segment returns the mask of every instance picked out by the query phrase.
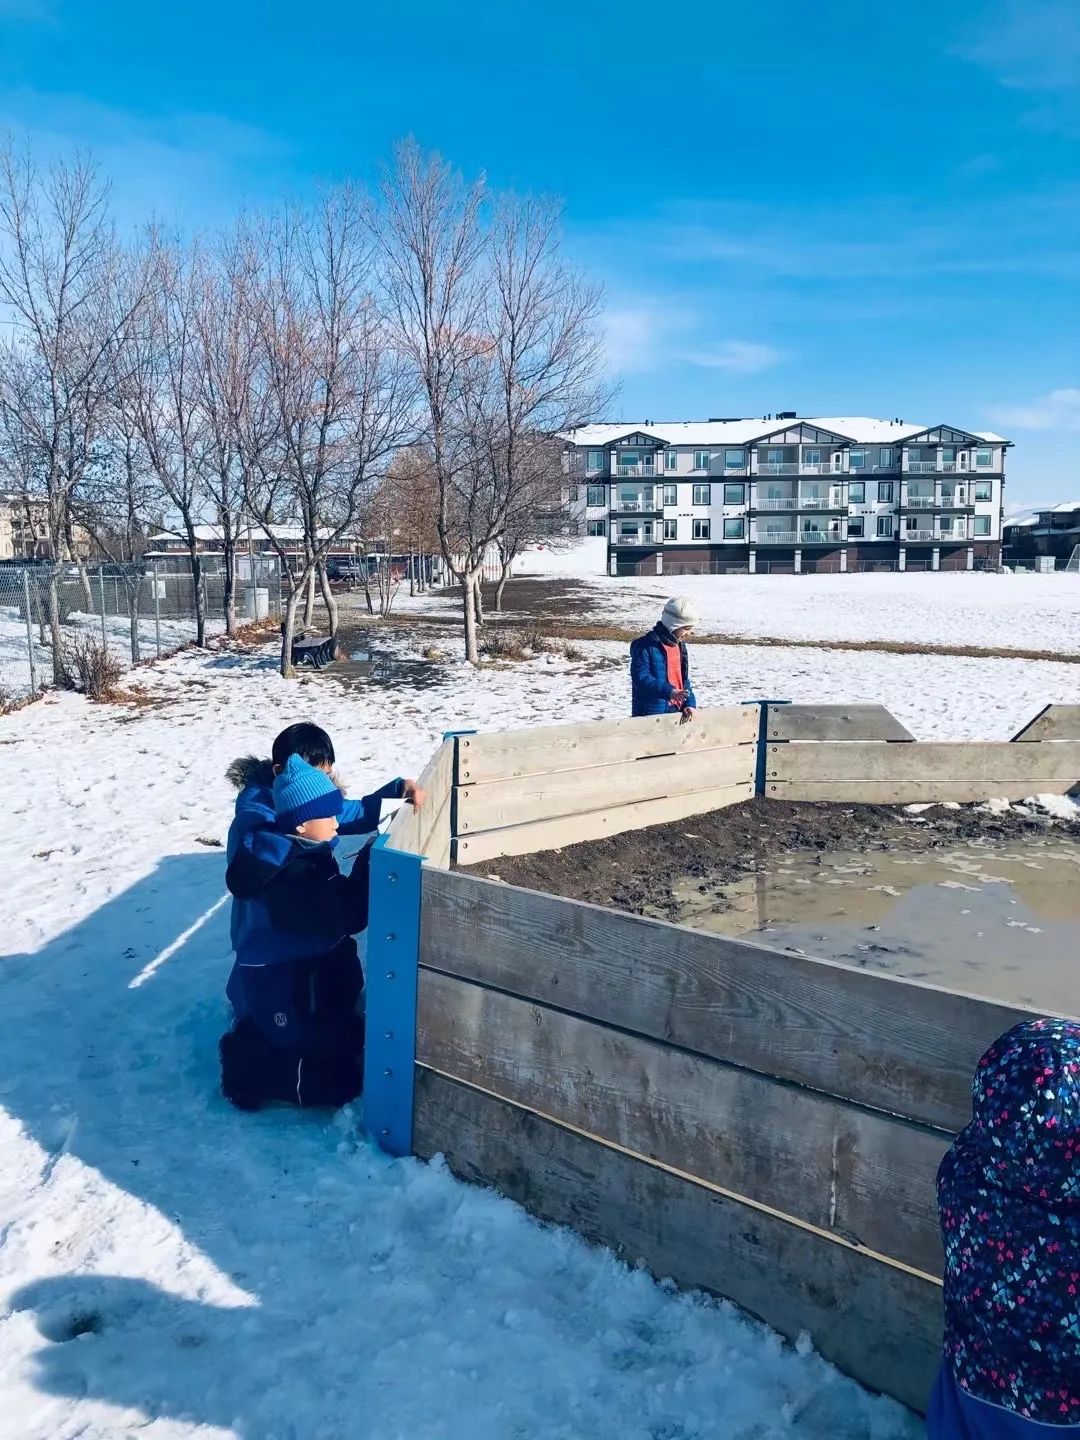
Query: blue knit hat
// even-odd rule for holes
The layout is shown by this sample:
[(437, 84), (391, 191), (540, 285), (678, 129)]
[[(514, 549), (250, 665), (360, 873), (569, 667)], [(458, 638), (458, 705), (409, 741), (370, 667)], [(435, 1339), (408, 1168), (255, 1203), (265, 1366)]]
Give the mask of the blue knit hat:
[(297, 755), (291, 755), (273, 783), (273, 795), (278, 829), (292, 833), (304, 822), (319, 818), (329, 818), (340, 814), (343, 807), (343, 798), (340, 790), (328, 775), (312, 766)]

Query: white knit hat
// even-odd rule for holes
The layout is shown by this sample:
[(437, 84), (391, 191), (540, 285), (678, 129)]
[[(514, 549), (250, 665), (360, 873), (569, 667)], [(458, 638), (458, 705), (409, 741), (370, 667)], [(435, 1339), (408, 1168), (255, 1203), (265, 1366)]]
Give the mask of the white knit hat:
[(680, 628), (692, 628), (698, 624), (698, 616), (692, 604), (688, 599), (680, 597), (674, 597), (667, 602), (661, 616), (661, 624), (667, 629), (672, 632)]

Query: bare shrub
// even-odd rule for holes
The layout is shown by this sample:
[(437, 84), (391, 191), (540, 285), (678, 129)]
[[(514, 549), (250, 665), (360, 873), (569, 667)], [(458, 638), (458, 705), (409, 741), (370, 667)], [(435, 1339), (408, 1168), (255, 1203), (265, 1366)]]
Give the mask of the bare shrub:
[(518, 631), (496, 629), (485, 633), (480, 645), (481, 654), (487, 659), (509, 661), (520, 661), (527, 658), (526, 649), (522, 635)]
[(79, 691), (94, 701), (108, 701), (113, 699), (122, 674), (122, 665), (97, 639), (86, 635), (76, 635), (62, 648), (62, 679), (66, 688)]

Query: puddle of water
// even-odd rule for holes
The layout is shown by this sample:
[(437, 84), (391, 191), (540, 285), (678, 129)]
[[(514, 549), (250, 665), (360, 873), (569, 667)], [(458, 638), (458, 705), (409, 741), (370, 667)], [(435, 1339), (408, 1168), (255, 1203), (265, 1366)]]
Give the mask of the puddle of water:
[[(674, 891), (681, 923), (859, 967), (869, 968), (1032, 1007), (1080, 1015), (1080, 847), (1074, 842), (1050, 839), (1036, 842), (963, 846), (924, 854), (887, 852), (787, 856), (746, 879), (701, 893), (699, 879), (678, 884)], [(713, 912), (713, 895), (721, 895), (730, 908)]]

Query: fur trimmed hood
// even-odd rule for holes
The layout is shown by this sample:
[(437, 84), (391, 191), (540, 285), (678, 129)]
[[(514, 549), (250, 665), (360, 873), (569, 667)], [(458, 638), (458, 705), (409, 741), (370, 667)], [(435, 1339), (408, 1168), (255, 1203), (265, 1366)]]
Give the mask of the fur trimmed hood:
[(225, 773), (225, 778), (236, 790), (240, 791), (252, 786), (271, 788), (274, 780), (273, 767), (270, 759), (261, 759), (250, 755), (235, 759), (228, 767)]

